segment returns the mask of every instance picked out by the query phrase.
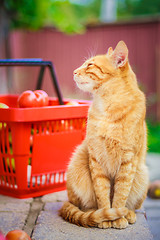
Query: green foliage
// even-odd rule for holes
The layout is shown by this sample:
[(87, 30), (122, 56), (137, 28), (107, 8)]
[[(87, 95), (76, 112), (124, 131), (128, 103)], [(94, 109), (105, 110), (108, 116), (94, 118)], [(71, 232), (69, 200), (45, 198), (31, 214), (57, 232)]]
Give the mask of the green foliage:
[(20, 27), (27, 28), (36, 29), (40, 27), (42, 24), (43, 19), (42, 18), (39, 11), (38, 6), (38, 0), (4, 0), (4, 4), (5, 8), (8, 13), (8, 17), (10, 18), (11, 27), (14, 28), (22, 28)]
[(63, 32), (70, 33), (84, 33), (86, 24), (98, 21), (99, 12), (100, 6), (101, 1), (97, 0), (91, 0), (88, 4), (84, 5), (73, 4), (68, 0), (2, 0), (5, 9), (10, 19), (11, 27), (14, 28), (39, 29), (38, 28), (46, 26), (54, 26)]
[(158, 0), (123, 0), (118, 0), (118, 10), (117, 15), (118, 13), (118, 18), (124, 17), (128, 17), (130, 18), (134, 16), (146, 15), (150, 15), (159, 14), (160, 12), (160, 1)]
[(76, 14), (75, 7), (68, 1), (54, 1), (56, 2), (52, 2), (49, 7), (47, 13), (48, 11), (48, 18), (46, 23), (49, 25), (51, 25), (51, 24), (57, 27), (60, 31), (70, 33), (79, 33), (83, 32), (85, 28), (84, 27), (79, 20), (78, 16)]
[(148, 150), (149, 152), (153, 152), (160, 153), (160, 123), (153, 123), (149, 121), (147, 121), (148, 133)]
[[(10, 26), (13, 28), (38, 29), (45, 26), (54, 26), (61, 31), (67, 33), (82, 33), (85, 31), (86, 25), (99, 22), (99, 18), (100, 14), (102, 0), (94, 0), (86, 1), (85, 4), (79, 4), (74, 1), (74, 3), (68, 0), (1, 0), (0, 9), (2, 5), (5, 10), (10, 21)], [(118, 5), (117, 10), (118, 18), (126, 17), (131, 19), (133, 16), (160, 13), (160, 0), (117, 0)]]

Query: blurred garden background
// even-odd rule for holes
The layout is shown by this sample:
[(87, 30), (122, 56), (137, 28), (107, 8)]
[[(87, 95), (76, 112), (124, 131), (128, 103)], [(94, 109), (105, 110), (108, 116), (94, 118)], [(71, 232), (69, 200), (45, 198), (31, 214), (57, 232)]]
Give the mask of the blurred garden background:
[[(148, 136), (148, 151), (160, 153), (160, 0), (57, 0), (0, 0), (0, 59), (13, 58), (39, 58), (52, 61), (54, 65), (63, 96), (67, 98), (71, 98), (90, 99), (90, 96), (79, 91), (76, 87), (73, 80), (73, 70), (81, 65), (85, 59), (93, 55), (106, 53), (109, 46), (115, 47), (118, 41), (124, 40), (129, 48), (129, 56), (130, 62), (136, 74), (141, 88), (145, 93), (147, 97), (147, 112)], [(23, 90), (35, 89), (39, 68), (16, 68), (8, 68), (0, 67), (0, 94), (20, 94)], [(46, 70), (45, 75), (45, 80), (43, 83), (43, 89), (51, 96), (55, 95), (51, 80), (48, 72)]]

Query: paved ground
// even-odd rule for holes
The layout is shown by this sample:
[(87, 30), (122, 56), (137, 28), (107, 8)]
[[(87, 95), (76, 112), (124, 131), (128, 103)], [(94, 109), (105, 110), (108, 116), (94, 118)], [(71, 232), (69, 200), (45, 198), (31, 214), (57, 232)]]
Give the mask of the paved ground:
[[(149, 226), (154, 237), (154, 240), (160, 240), (160, 199), (158, 200), (151, 199), (147, 198), (144, 203), (145, 210), (147, 215), (147, 220), (149, 224)], [(151, 153), (147, 155), (147, 163), (149, 170), (150, 180), (151, 182), (156, 180), (160, 179), (160, 155), (158, 154)]]
[(146, 212), (147, 220), (148, 223), (151, 231), (154, 238), (154, 240), (160, 240), (160, 199), (157, 200), (153, 199), (147, 198), (144, 203), (144, 207)]
[(46, 195), (40, 198), (29, 199), (25, 200), (16, 199), (0, 195), (0, 227), (1, 231), (5, 234), (9, 231), (15, 229), (22, 229), (28, 233), (32, 238), (32, 240), (80, 240), (84, 239), (95, 240), (105, 240), (116, 239), (120, 240), (124, 239), (135, 240), (153, 240), (152, 235), (150, 231), (144, 214), (144, 210), (139, 211), (137, 214), (137, 222), (133, 225), (129, 225), (129, 227), (123, 230), (109, 229), (83, 228), (66, 222), (58, 216), (58, 210), (61, 206), (63, 204), (62, 201), (67, 200), (66, 191), (48, 195)]
[[(160, 200), (155, 200), (147, 198), (144, 203), (144, 207), (146, 212), (147, 218), (147, 222), (145, 218), (144, 209), (137, 213), (137, 221), (135, 225), (130, 225), (127, 229), (123, 230), (109, 229), (105, 230), (97, 229), (86, 229), (66, 222), (61, 219), (58, 215), (58, 210), (62, 204), (62, 200), (63, 201), (67, 200), (66, 191), (57, 193), (51, 194), (38, 198), (23, 199), (17, 199), (4, 196), (0, 195), (0, 230), (5, 234), (9, 231), (15, 229), (22, 229), (32, 236), (32, 240), (78, 240), (82, 239), (107, 240), (115, 239), (122, 240), (149, 240), (153, 239), (152, 235), (154, 236), (154, 240), (160, 240)], [(156, 171), (154, 167), (152, 168), (152, 164), (153, 162), (158, 170), (158, 165), (160, 162), (160, 158), (151, 154), (146, 161), (151, 165), (150, 168), (153, 169), (154, 175), (157, 178), (159, 171)], [(153, 177), (152, 173), (150, 177)], [(150, 229), (149, 229), (148, 225), (149, 223)], [(154, 163), (158, 162), (157, 164)]]

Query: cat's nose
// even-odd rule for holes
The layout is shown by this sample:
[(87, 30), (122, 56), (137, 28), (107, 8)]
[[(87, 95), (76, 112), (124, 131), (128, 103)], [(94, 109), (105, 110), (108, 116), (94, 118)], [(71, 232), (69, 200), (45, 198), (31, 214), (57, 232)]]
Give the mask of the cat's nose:
[(73, 74), (76, 75), (77, 74), (77, 70), (74, 70)]

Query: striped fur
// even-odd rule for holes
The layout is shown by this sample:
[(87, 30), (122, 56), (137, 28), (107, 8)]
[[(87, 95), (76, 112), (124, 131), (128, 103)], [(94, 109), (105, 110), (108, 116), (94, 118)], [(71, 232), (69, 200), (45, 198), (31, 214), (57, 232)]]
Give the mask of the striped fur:
[(80, 209), (71, 203), (69, 202), (65, 202), (62, 208), (60, 209), (59, 214), (62, 218), (69, 222), (80, 226), (87, 227), (97, 227), (98, 225), (99, 224), (104, 221), (114, 220), (127, 215), (128, 211), (128, 209), (126, 208), (119, 208), (115, 209), (111, 208), (109, 209), (103, 208), (96, 210), (89, 210), (85, 212), (80, 210)]
[[(64, 204), (60, 211), (60, 215), (69, 222), (84, 226), (96, 226), (100, 228), (126, 228), (129, 222), (131, 224), (136, 221), (135, 209), (140, 208), (146, 196), (148, 185), (148, 171), (145, 162), (147, 137), (145, 119), (146, 108), (145, 103), (145, 96), (140, 90), (137, 83), (136, 77), (128, 61), (128, 48), (124, 42), (120, 41), (114, 50), (110, 47), (107, 54), (95, 56), (88, 60), (80, 67), (74, 71), (74, 79), (78, 87), (93, 94), (93, 101), (88, 113), (87, 132), (85, 140), (74, 152), (68, 167), (67, 178), (67, 189), (69, 202)], [(125, 207), (129, 209), (127, 216)]]

